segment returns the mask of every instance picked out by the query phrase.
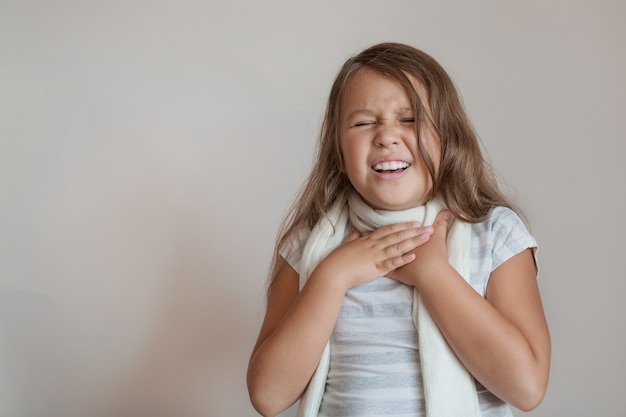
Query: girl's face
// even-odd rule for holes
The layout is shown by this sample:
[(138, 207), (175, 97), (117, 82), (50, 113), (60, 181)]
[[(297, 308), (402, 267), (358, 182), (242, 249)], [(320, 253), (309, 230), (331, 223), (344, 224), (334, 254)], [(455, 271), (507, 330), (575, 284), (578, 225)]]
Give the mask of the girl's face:
[[(401, 210), (415, 207), (425, 204), (427, 196), (432, 187), (432, 179), (418, 149), (415, 121), (411, 102), (398, 82), (391, 78), (383, 76), (366, 68), (358, 71), (347, 84), (340, 112), (340, 143), (344, 161), (341, 171), (346, 173), (351, 183), (364, 200), (374, 208), (388, 210)], [(435, 170), (439, 165), (439, 142), (433, 130), (424, 123), (420, 128), (420, 136), (425, 148), (435, 164)], [(424, 88), (416, 80), (409, 76), (423, 103), (428, 103)], [(429, 118), (431, 109), (426, 109)]]

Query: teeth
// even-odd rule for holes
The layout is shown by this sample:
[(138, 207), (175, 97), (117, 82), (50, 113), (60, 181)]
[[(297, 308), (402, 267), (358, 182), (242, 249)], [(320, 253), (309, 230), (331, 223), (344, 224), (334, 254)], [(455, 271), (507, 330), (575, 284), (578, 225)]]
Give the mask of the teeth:
[(391, 161), (387, 162), (384, 162), (374, 165), (374, 170), (379, 171), (395, 171), (400, 169), (404, 169), (408, 168), (409, 164), (407, 162), (395, 161)]

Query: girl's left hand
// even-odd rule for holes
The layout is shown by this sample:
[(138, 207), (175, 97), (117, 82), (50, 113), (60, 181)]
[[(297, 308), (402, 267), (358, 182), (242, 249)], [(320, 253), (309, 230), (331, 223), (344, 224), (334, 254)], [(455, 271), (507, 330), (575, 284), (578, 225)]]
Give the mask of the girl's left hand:
[(447, 260), (446, 237), (452, 217), (448, 211), (439, 213), (433, 225), (433, 233), (428, 241), (411, 252), (416, 255), (413, 261), (387, 275), (408, 285), (415, 286), (420, 293), (420, 297), (446, 340), (461, 362), (482, 385), (502, 400), (524, 411), (530, 411), (540, 403), (546, 391), (550, 366), (550, 338), (538, 288), (534, 259), (530, 248), (525, 250), (510, 258), (491, 272), (485, 298), (463, 279)]
[(419, 288), (419, 284), (422, 277), (428, 276), (441, 265), (448, 265), (447, 254), (446, 239), (450, 223), (452, 219), (452, 213), (448, 210), (442, 210), (437, 216), (433, 224), (434, 231), (427, 242), (413, 250), (411, 253), (415, 254), (415, 258), (412, 262), (401, 267), (389, 273), (388, 276), (401, 282), (408, 285), (414, 286)]

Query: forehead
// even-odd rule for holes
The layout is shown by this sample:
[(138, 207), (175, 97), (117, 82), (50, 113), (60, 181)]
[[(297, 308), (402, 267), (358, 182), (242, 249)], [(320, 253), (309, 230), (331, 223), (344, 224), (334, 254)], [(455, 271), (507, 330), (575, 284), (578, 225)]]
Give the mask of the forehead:
[[(341, 104), (341, 112), (353, 110), (356, 108), (367, 108), (368, 106), (385, 103), (391, 105), (402, 107), (412, 110), (411, 101), (399, 80), (386, 75), (381, 74), (369, 68), (362, 68), (356, 72), (346, 84)], [(405, 73), (423, 105), (428, 106), (427, 94), (423, 84), (410, 74)]]

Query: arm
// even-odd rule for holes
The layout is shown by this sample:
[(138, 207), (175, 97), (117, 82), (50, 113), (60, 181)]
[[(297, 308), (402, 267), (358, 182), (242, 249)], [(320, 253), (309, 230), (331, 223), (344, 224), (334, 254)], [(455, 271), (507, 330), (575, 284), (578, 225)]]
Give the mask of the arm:
[(282, 259), (282, 264), (269, 292), (266, 315), (250, 360), (247, 378), (251, 401), (255, 409), (263, 416), (273, 416), (285, 410), (299, 398), (306, 387), (318, 363), (326, 343), (329, 338), (337, 316), (345, 290), (341, 287), (340, 282), (312, 276), (299, 295), (299, 278), (297, 272)]
[(345, 243), (330, 254), (314, 270), (300, 292), (298, 273), (282, 259), (277, 267), (278, 273), (269, 291), (266, 315), (249, 363), (247, 379), (252, 404), (259, 413), (265, 416), (274, 416), (290, 406), (301, 396), (314, 372), (335, 324), (344, 295), (349, 288), (366, 283), (413, 260), (414, 255), (406, 253), (428, 240), (432, 228), (423, 228), (411, 223), (383, 227), (367, 235), (359, 236), (358, 232), (352, 233)]
[(546, 390), (550, 364), (550, 339), (537, 284), (535, 265), (530, 248), (506, 261), (492, 272), (487, 289), (486, 299), (477, 293), (452, 267), (447, 261), (445, 242), (448, 222), (440, 213), (435, 223), (435, 232), (427, 244), (415, 250), (416, 260), (395, 273), (398, 278), (417, 287), (432, 316), (446, 339), (463, 364), (484, 386), (501, 399), (524, 411), (532, 410), (541, 402)]

